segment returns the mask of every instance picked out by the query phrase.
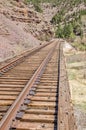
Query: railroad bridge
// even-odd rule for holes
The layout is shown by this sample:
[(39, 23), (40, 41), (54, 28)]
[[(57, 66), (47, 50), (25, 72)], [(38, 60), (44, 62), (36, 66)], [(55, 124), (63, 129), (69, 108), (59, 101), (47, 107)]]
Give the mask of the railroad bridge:
[(63, 53), (62, 44), (59, 40), (54, 40), (46, 44), (44, 44), (32, 49), (25, 52), (11, 60), (7, 63), (0, 67), (0, 130), (77, 130), (77, 129), (74, 116), (73, 107), (71, 101), (70, 91), (66, 69), (65, 60)]

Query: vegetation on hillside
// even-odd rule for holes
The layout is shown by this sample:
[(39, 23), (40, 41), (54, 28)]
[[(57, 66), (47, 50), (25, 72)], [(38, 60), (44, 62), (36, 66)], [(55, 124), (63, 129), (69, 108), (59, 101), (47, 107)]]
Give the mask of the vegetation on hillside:
[[(74, 41), (74, 40), (76, 37), (77, 36), (81, 38), (82, 41), (83, 36), (83, 32), (81, 18), (82, 15), (86, 15), (86, 10), (79, 10), (80, 5), (84, 5), (86, 2), (86, 0), (69, 0), (71, 1), (67, 0), (25, 0), (27, 4), (28, 3), (33, 4), (36, 11), (42, 13), (43, 11), (41, 7), (41, 3), (51, 3), (52, 7), (56, 7), (57, 5), (58, 10), (56, 14), (53, 17), (51, 21), (50, 21), (53, 26), (54, 24), (55, 30), (55, 37), (59, 38), (68, 39), (72, 41)], [(82, 45), (78, 47), (80, 48), (79, 49), (83, 50), (83, 47), (85, 50), (85, 45), (81, 40)], [(75, 47), (77, 47), (77, 44), (75, 44)], [(76, 9), (74, 12), (74, 8)]]
[(80, 43), (82, 44), (75, 42), (71, 44), (73, 45), (72, 46), (78, 50), (82, 51), (86, 51), (86, 44), (83, 42)]
[(30, 3), (34, 5), (35, 11), (42, 13), (43, 11), (40, 6), (40, 0), (25, 0), (26, 5), (27, 4)]
[[(79, 3), (80, 5), (82, 2), (86, 2), (84, 1), (80, 1), (74, 0), (76, 1), (71, 1), (70, 4), (66, 4), (66, 6), (64, 3), (65, 7), (66, 8), (61, 8), (60, 11), (57, 12), (57, 14), (54, 14), (56, 15), (52, 18), (51, 23), (56, 26), (56, 32), (55, 30), (56, 37), (60, 38), (69, 39), (72, 41), (77, 37), (75, 36), (79, 36), (82, 40), (83, 36), (82, 22), (81, 19), (82, 15), (86, 15), (86, 10), (78, 10)], [(81, 49), (82, 50), (86, 48), (84, 43), (82, 42), (81, 41), (82, 45), (78, 47)], [(76, 11), (73, 11), (73, 7), (77, 8), (76, 9)], [(71, 11), (71, 13), (67, 13), (70, 11)]]
[[(64, 25), (61, 25), (59, 24), (56, 30), (56, 37), (61, 38), (69, 38), (74, 39), (75, 35), (82, 37), (83, 33), (83, 31), (81, 27), (81, 23), (80, 25), (81, 21), (80, 17), (76, 19), (75, 19), (70, 22), (66, 23), (68, 22), (65, 22)], [(61, 34), (60, 35), (60, 33), (61, 33)]]

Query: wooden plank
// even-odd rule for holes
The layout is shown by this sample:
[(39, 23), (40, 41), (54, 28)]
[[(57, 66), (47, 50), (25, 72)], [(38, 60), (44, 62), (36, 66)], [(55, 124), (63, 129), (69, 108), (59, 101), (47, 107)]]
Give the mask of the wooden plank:
[(14, 92), (3, 91), (0, 91), (0, 95), (18, 95), (20, 93), (16, 91), (17, 92), (12, 91)]
[(48, 89), (52, 88), (53, 89), (57, 89), (57, 86), (55, 85), (45, 85), (47, 86), (43, 85), (45, 86), (41, 85), (37, 85), (37, 87), (35, 88), (40, 89)]
[(71, 104), (70, 100), (71, 102), (70, 91), (68, 82), (67, 75), (65, 65), (64, 57), (62, 55), (62, 59), (60, 65), (60, 72), (59, 87), (59, 96), (58, 111), (58, 130), (76, 130), (75, 125), (74, 115), (72, 118), (72, 114), (73, 112), (71, 108), (72, 108)]
[(50, 80), (46, 79), (47, 80), (40, 80), (40, 83), (52, 83), (57, 84), (57, 83), (56, 79), (54, 82), (54, 80)]
[(40, 82), (40, 85), (43, 85), (48, 86), (46, 85), (50, 86), (48, 85), (53, 85), (57, 86), (57, 83), (53, 82), (47, 82), (49, 83), (45, 82)]
[(12, 87), (0, 87), (0, 91), (16, 91), (20, 92), (22, 89), (23, 88), (18, 88), (14, 87), (10, 88)]
[(4, 95), (0, 95), (0, 100), (15, 100), (16, 98), (16, 96), (6, 95), (2, 96)]
[(12, 104), (14, 102), (10, 100), (0, 100), (0, 106), (8, 106)]
[(44, 123), (30, 122), (21, 122), (23, 121), (19, 122), (17, 121), (13, 123), (12, 126), (14, 129), (16, 125), (16, 130), (53, 130), (54, 126), (54, 124), (52, 123)]
[(15, 87), (19, 88), (23, 88), (25, 86), (23, 85), (17, 85), (13, 84), (15, 85), (7, 84), (1, 84), (0, 82), (0, 88), (4, 87), (2, 88), (6, 87), (9, 88), (7, 87), (13, 88), (17, 88)]
[(58, 94), (56, 93), (47, 93), (39, 92), (41, 93), (36, 93), (35, 96), (47, 96), (54, 97)]
[(50, 96), (45, 97), (35, 96), (33, 96), (29, 98), (29, 95), (28, 98), (29, 99), (32, 101), (45, 101), (49, 102), (47, 101), (55, 102), (56, 101), (56, 97), (48, 97)]
[(56, 93), (56, 90), (54, 89), (37, 89), (36, 92), (40, 92), (51, 93)]
[(0, 77), (0, 83), (3, 82), (26, 82), (28, 80), (23, 79), (25, 80), (19, 79), (14, 79), (8, 78), (10, 79), (6, 78), (8, 79), (1, 79)]
[(42, 115), (38, 114), (24, 114), (21, 120), (21, 121), (25, 121), (36, 122), (40, 122), (40, 123), (42, 122), (45, 123), (43, 122), (48, 123), (54, 123), (54, 117), (55, 119), (54, 115), (44, 115), (40, 114)]
[(0, 112), (6, 112), (9, 107), (10, 106), (0, 106)]
[(55, 107), (56, 105), (56, 103), (54, 102), (45, 102), (37, 101), (39, 102), (33, 101), (32, 100), (30, 104), (28, 104), (31, 108), (31, 106), (38, 107), (43, 107), (41, 106), (46, 107)]
[(7, 81), (8, 82), (4, 81), (0, 81), (1, 84), (5, 84), (8, 85), (6, 84), (11, 85), (13, 84), (14, 85), (25, 85), (26, 82), (15, 82), (17, 81), (13, 82)]
[(48, 110), (40, 109), (29, 109), (24, 111), (26, 112), (24, 113), (35, 114), (42, 114), (46, 115), (44, 114), (49, 115), (54, 115), (55, 114), (55, 110), (50, 110), (46, 109)]
[(4, 79), (9, 79), (22, 80), (28, 80), (28, 78), (23, 77), (19, 78), (21, 77), (13, 77), (2, 75), (4, 76), (0, 77), (0, 79), (6, 80)]

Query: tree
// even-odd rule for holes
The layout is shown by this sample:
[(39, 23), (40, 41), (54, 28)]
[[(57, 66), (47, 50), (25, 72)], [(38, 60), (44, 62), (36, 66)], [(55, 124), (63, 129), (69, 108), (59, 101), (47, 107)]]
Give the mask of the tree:
[(62, 14), (59, 13), (57, 14), (52, 18), (51, 23), (56, 24), (60, 24), (58, 23), (62, 22), (63, 18)]
[(56, 37), (60, 38), (64, 38), (63, 31), (63, 30), (59, 24), (57, 31), (56, 29)]
[(63, 28), (63, 34), (65, 38), (73, 38), (74, 37), (73, 28), (72, 24), (70, 22), (69, 24), (65, 24), (65, 26)]

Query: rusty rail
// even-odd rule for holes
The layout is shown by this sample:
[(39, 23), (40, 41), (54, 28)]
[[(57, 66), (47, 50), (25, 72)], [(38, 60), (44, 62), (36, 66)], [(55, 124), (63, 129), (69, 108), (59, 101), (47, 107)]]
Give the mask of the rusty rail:
[(11, 69), (18, 64), (24, 61), (25, 58), (33, 54), (42, 48), (47, 46), (48, 45), (52, 43), (52, 41), (43, 45), (41, 45), (38, 47), (36, 47), (30, 50), (23, 53), (22, 52), (22, 56), (18, 57), (20, 58), (15, 59), (6, 65), (0, 68), (0, 75), (1, 75)]
[[(24, 57), (27, 57), (33, 54), (35, 54), (36, 51), (42, 49), (40, 48), (45, 47), (48, 45), (50, 46), (47, 51), (46, 55), (43, 49), (43, 54), (45, 54), (42, 59), (41, 60), (40, 64), (38, 64), (37, 68), (33, 69), (36, 70), (28, 82), (27, 76), (25, 77), (25, 81), (27, 78), (27, 83), (20, 94), (19, 95), (15, 100), (5, 115), (2, 119), (0, 123), (0, 130), (9, 130), (10, 128), (13, 130), (15, 129), (20, 130), (20, 129), (29, 130), (27, 129), (33, 130), (37, 129), (38, 130), (44, 130), (42, 129), (49, 130), (77, 130), (75, 122), (73, 108), (71, 102), (70, 90), (69, 87), (67, 75), (65, 63), (65, 59), (63, 55), (62, 44), (60, 45), (57, 41), (53, 42), (52, 40), (52, 47), (49, 43), (40, 47), (37, 47), (37, 49), (34, 49), (30, 52), (17, 59), (10, 63), (6, 66), (1, 69), (3, 73), (7, 70), (8, 71), (8, 75), (4, 75), (8, 77), (3, 76), (0, 81), (4, 81), (5, 77), (7, 81), (8, 78), (10, 78), (8, 68), (12, 65), (13, 67), (24, 60)], [(12, 86), (13, 85), (16, 84), (17, 80), (19, 80), (19, 84), (24, 79), (20, 77), (19, 79), (18, 76), (16, 81), (15, 78), (15, 74), (13, 78), (10, 83), (13, 82)], [(37, 54), (37, 58), (36, 62), (38, 63), (39, 57)], [(23, 61), (26, 63), (30, 62), (30, 58), (29, 57), (29, 61)], [(6, 67), (6, 70), (3, 69)], [(35, 60), (35, 56), (33, 59)], [(29, 108), (30, 106), (30, 109), (26, 109)], [(27, 73), (27, 71), (24, 72)], [(24, 65), (22, 68), (23, 69)]]
[[(13, 118), (14, 118), (16, 114), (19, 109), (19, 108), (23, 102), (25, 98), (28, 93), (28, 92), (30, 89), (34, 84), (39, 76), (41, 76), (45, 68), (45, 67), (49, 61), (52, 55), (52, 53), (53, 53), (56, 46), (56, 43), (54, 46), (50, 51), (45, 59), (41, 64), (35, 73), (25, 87), (17, 99), (16, 101), (15, 99), (15, 101), (11, 107), (8, 111), (4, 118), (2, 120), (0, 124), (0, 130), (9, 130), (10, 126), (11, 123)], [(45, 46), (44, 44), (43, 48)], [(39, 48), (36, 50), (37, 51)]]

